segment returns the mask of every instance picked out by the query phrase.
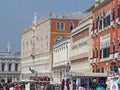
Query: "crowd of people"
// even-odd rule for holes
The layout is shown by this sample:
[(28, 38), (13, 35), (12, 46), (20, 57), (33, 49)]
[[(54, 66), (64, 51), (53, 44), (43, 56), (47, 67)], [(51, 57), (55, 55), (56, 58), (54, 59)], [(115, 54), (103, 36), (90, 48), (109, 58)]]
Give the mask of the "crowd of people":
[[(48, 83), (36, 82), (26, 82), (24, 83), (0, 83), (0, 90), (70, 90), (70, 88), (63, 88), (65, 89), (61, 88), (61, 85), (55, 84), (56, 85)], [(105, 90), (105, 86), (100, 82), (99, 81), (95, 89), (93, 88), (83, 88), (81, 87), (73, 89), (74, 90)], [(28, 88), (27, 86), (28, 84)]]
[(0, 83), (0, 90), (24, 90), (23, 85), (22, 85), (15, 83)]
[(58, 84), (52, 85), (54, 84), (49, 84), (48, 82), (48, 84), (36, 82), (37, 83), (26, 82), (28, 83), (0, 83), (0, 90), (26, 90), (26, 85), (29, 84), (29, 90), (60, 90), (60, 86)]

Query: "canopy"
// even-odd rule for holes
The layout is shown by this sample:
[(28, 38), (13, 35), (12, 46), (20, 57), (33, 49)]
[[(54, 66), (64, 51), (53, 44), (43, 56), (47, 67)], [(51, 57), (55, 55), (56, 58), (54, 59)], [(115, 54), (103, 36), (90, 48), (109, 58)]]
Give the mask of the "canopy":
[(107, 77), (107, 73), (98, 73), (86, 72), (71, 72), (72, 75), (71, 76), (75, 77), (73, 76), (80, 77), (84, 77), (82, 76), (91, 77)]

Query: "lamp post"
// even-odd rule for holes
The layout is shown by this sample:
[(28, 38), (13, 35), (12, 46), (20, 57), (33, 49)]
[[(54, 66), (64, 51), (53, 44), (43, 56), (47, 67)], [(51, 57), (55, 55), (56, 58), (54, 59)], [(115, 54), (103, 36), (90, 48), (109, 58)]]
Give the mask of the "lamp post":
[(70, 74), (70, 63), (68, 61), (66, 69), (67, 73), (67, 80), (68, 78), (68, 77), (72, 76)]
[(60, 72), (60, 82), (62, 82), (62, 70), (61, 68), (59, 74)]
[(68, 61), (67, 65), (68, 73), (70, 70), (70, 63)]

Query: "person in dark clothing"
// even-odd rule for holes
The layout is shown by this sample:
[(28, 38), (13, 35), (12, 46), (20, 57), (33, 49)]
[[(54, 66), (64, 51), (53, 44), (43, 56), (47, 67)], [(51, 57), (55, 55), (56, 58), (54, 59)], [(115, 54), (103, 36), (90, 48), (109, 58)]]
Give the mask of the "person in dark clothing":
[(55, 86), (52, 84), (47, 84), (46, 86), (46, 90), (55, 90)]
[(1, 83), (0, 84), (0, 90), (3, 90), (3, 87)]
[(55, 85), (55, 90), (60, 90), (60, 88), (58, 84)]
[(6, 90), (10, 90), (9, 89), (8, 83), (5, 83), (4, 85), (4, 89)]
[(104, 90), (106, 89), (102, 86), (101, 82), (98, 82), (98, 84), (96, 88), (96, 90)]

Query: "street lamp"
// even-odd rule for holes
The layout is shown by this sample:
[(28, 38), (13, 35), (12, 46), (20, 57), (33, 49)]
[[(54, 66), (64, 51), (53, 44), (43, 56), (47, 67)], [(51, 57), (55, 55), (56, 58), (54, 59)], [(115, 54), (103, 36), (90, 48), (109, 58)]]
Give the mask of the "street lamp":
[(69, 74), (70, 68), (70, 63), (68, 61), (67, 66), (67, 71)]
[(62, 70), (61, 68), (59, 74), (60, 72), (60, 83), (62, 80)]

